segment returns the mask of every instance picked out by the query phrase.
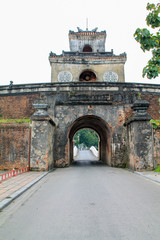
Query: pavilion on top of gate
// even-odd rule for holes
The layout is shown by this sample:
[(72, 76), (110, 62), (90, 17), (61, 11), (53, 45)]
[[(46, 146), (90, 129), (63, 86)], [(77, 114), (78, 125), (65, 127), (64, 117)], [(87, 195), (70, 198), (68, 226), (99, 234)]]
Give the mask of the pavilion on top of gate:
[(85, 31), (79, 28), (77, 32), (69, 30), (69, 41), (70, 51), (62, 51), (62, 54), (58, 55), (52, 52), (50, 52), (49, 60), (51, 65), (51, 82), (64, 82), (91, 81), (91, 82), (95, 81), (116, 82), (125, 82), (124, 71), (124, 65), (127, 58), (125, 52), (119, 55), (115, 55), (112, 50), (107, 52), (105, 51), (106, 35), (106, 31), (97, 32), (97, 27), (89, 32), (88, 27)]

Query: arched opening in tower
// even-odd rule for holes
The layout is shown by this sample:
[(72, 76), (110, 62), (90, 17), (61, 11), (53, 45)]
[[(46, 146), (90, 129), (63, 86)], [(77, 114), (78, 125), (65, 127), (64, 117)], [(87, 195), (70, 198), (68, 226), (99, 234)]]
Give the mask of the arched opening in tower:
[(82, 72), (79, 78), (79, 81), (96, 81), (97, 79), (95, 73), (89, 70), (84, 70), (86, 71)]
[(83, 52), (92, 52), (92, 49), (90, 45), (85, 45), (83, 49)]

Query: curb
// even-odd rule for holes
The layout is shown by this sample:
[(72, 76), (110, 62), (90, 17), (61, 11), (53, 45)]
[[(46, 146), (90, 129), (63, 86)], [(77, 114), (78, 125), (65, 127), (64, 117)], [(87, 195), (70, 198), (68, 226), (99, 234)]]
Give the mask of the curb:
[(26, 185), (20, 189), (13, 193), (9, 196), (0, 202), (0, 210), (1, 210), (8, 206), (11, 202), (17, 198), (31, 187), (40, 180), (47, 175), (50, 171), (48, 172), (46, 172), (41, 175)]
[(139, 172), (133, 172), (136, 174), (148, 179), (155, 182), (160, 183), (160, 180), (156, 180), (150, 177), (146, 176), (143, 174)]

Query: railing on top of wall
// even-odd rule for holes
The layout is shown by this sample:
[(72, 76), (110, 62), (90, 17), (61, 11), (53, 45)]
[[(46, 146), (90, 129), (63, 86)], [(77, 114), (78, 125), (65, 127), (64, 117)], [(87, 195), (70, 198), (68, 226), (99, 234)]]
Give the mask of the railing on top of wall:
[(25, 167), (25, 168), (18, 169), (14, 169), (11, 171), (1, 174), (0, 175), (0, 184), (2, 181), (15, 176), (29, 171), (29, 167)]

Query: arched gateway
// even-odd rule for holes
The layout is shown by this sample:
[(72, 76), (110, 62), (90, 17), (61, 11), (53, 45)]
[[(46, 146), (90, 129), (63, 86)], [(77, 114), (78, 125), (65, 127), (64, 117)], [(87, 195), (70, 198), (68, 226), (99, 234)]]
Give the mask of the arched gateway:
[(85, 116), (81, 117), (74, 121), (70, 128), (68, 133), (69, 149), (69, 163), (71, 164), (73, 160), (73, 138), (75, 133), (79, 130), (83, 128), (90, 128), (97, 132), (100, 138), (99, 147), (99, 159), (105, 163), (106, 164), (110, 164), (111, 160), (111, 131), (107, 123), (102, 119), (100, 117), (87, 115), (88, 116)]
[[(117, 167), (124, 167), (128, 164), (131, 169), (151, 169), (153, 163), (152, 158), (152, 125), (149, 123), (150, 117), (147, 112), (144, 114), (149, 105), (147, 101), (135, 102), (135, 107), (133, 104), (133, 109), (136, 111), (142, 108), (142, 113), (137, 111), (126, 127), (125, 125), (125, 113), (120, 94), (122, 94), (123, 98), (129, 99), (129, 94), (121, 90), (122, 85), (119, 85), (117, 92), (113, 95), (111, 89), (114, 89), (117, 83), (109, 90), (107, 83), (106, 82), (104, 88), (106, 92), (99, 90), (102, 84), (91, 85), (87, 82), (80, 89), (79, 84), (65, 84), (61, 86), (59, 84), (55, 92), (45, 92), (45, 98), (38, 99), (34, 105), (37, 110), (32, 117), (31, 150), (30, 165), (30, 169), (35, 170), (49, 170), (55, 167), (66, 167), (70, 166), (73, 160), (73, 138), (75, 133), (82, 128), (90, 128), (98, 133), (100, 140), (100, 159), (107, 165)], [(140, 157), (144, 159), (144, 155), (146, 160), (140, 161)], [(141, 148), (143, 140), (143, 149)]]

